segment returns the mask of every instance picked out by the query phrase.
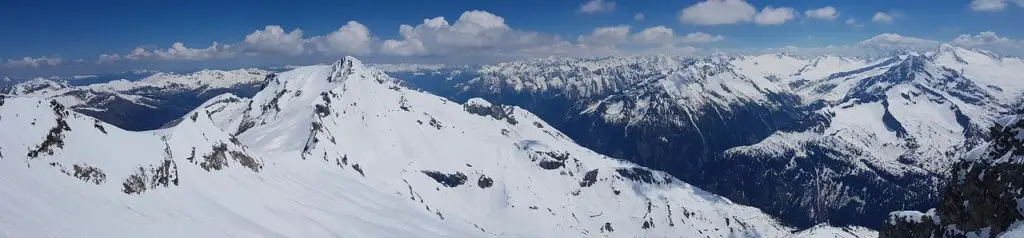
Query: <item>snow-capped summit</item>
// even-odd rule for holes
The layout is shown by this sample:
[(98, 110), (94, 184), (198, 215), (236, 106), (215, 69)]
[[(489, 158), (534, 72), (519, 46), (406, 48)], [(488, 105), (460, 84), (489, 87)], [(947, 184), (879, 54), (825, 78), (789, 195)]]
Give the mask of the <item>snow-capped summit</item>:
[(128, 130), (147, 130), (159, 128), (166, 123), (178, 118), (206, 100), (221, 93), (230, 92), (244, 96), (250, 96), (255, 92), (271, 72), (257, 69), (242, 69), (233, 71), (207, 70), (185, 74), (157, 73), (139, 80), (117, 80), (80, 86), (71, 86), (66, 83), (40, 78), (13, 86), (10, 94), (17, 96), (50, 98), (56, 100), (68, 108), (103, 120)]
[(35, 79), (14, 85), (7, 93), (11, 95), (44, 95), (63, 91), (66, 89), (71, 87), (67, 83), (58, 81), (51, 80), (44, 78), (35, 78)]
[(262, 236), (458, 236), (462, 237), (668, 236), (691, 233), (717, 237), (777, 237), (790, 235), (792, 230), (754, 208), (739, 205), (685, 183), (669, 175), (595, 153), (580, 146), (547, 123), (522, 108), (491, 103), (478, 98), (462, 104), (408, 88), (377, 69), (366, 67), (355, 58), (347, 57), (334, 64), (304, 67), (271, 76), (264, 89), (250, 99), (221, 94), (191, 111), (172, 127), (155, 131), (128, 132), (71, 111), (55, 100), (17, 96), (0, 105), (0, 130), (21, 132), (0, 134), (0, 173), (2, 221), (0, 229), (13, 236), (57, 235), (62, 236), (219, 236), (228, 234)]
[(159, 88), (165, 90), (198, 90), (203, 91), (215, 89), (220, 89), (233, 87), (239, 85), (260, 83), (271, 72), (258, 69), (240, 69), (238, 70), (225, 71), (219, 70), (202, 70), (197, 72), (185, 74), (169, 73), (165, 73), (159, 72), (137, 81), (118, 80), (107, 83), (89, 85), (88, 88), (94, 90), (104, 90), (121, 92), (146, 88)]
[(1012, 57), (1002, 57), (987, 51), (975, 49), (970, 49), (944, 44), (930, 56), (932, 60), (943, 67), (956, 71), (979, 84), (984, 86), (986, 90), (1003, 100), (1017, 100), (1024, 91), (1024, 59)]

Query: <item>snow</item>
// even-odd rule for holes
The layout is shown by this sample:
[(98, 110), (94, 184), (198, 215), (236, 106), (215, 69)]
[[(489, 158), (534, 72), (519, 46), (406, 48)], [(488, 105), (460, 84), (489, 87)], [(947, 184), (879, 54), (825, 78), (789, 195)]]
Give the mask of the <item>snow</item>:
[(492, 105), (491, 103), (482, 98), (472, 98), (467, 100), (466, 105), (470, 105), (484, 107), (491, 107)]
[[(690, 185), (659, 171), (648, 170), (631, 163), (603, 156), (578, 145), (533, 114), (517, 107), (493, 105), (479, 99), (467, 103), (502, 108), (508, 115), (480, 115), (467, 112), (463, 105), (400, 86), (399, 82), (349, 56), (333, 65), (300, 67), (280, 74), (251, 100), (223, 94), (208, 101), (172, 128), (143, 132), (128, 132), (71, 111), (66, 118), (71, 131), (64, 131), (64, 145), (52, 155), (44, 153), (37, 158), (27, 158), (25, 150), (37, 147), (58, 120), (45, 97), (10, 97), (0, 109), (0, 131), (15, 133), (0, 134), (0, 197), (0, 235), (16, 237), (63, 236), (116, 237), (208, 237), (231, 236), (316, 237), (560, 237), (571, 236), (654, 237), (700, 234), (715, 237), (784, 237), (793, 231), (755, 208), (743, 206)], [(164, 187), (155, 185), (141, 194), (122, 194), (122, 182), (139, 168), (157, 165), (168, 159), (174, 161), (179, 185)], [(75, 164), (90, 165), (103, 170), (107, 181), (95, 185), (58, 172)], [(204, 160), (218, 144), (228, 149), (226, 168), (208, 171), (189, 159)], [(447, 187), (423, 171), (465, 176), (465, 183)], [(249, 155), (260, 167), (245, 166), (243, 155)], [(586, 183), (589, 171), (597, 171), (591, 183)], [(636, 178), (629, 178), (623, 171), (634, 171)], [(549, 169), (543, 163), (562, 164)]]
[(957, 71), (969, 78), (976, 80), (979, 84), (989, 85), (995, 87), (988, 87), (989, 91), (1007, 100), (1018, 99), (1014, 97), (1021, 95), (1024, 89), (1024, 61), (1020, 58), (1003, 58), (984, 51), (957, 47), (945, 44), (930, 57), (940, 65)]

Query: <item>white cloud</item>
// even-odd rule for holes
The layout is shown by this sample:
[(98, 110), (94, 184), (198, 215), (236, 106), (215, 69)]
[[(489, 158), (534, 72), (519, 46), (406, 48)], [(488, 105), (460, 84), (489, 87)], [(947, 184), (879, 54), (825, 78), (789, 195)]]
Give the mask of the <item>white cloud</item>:
[(98, 59), (97, 63), (112, 63), (121, 60), (122, 58), (120, 55), (116, 54), (101, 54), (98, 58)]
[(864, 25), (860, 23), (855, 19), (854, 18), (850, 18), (846, 20), (845, 23), (846, 24), (851, 26), (857, 28), (863, 27)]
[(633, 19), (636, 21), (644, 21), (645, 19), (645, 15), (642, 13), (638, 13), (634, 15)]
[[(619, 26), (597, 27), (590, 35), (580, 36), (578, 37), (578, 41), (582, 44), (604, 46), (625, 43), (629, 35), (630, 29), (632, 27), (625, 25), (617, 25)], [(669, 29), (669, 33), (671, 33), (671, 29)]]
[(759, 11), (752, 5), (743, 0), (706, 0), (687, 7), (681, 10), (678, 18), (680, 22), (687, 24), (702, 25), (718, 25), (735, 24), (751, 22), (761, 25), (779, 25), (796, 18), (797, 12), (793, 8), (785, 7), (777, 7), (768, 6)]
[(970, 9), (977, 11), (1000, 11), (1004, 9), (1007, 5), (1005, 0), (972, 0), (970, 4)]
[(762, 25), (778, 25), (783, 24), (788, 21), (794, 19), (797, 13), (793, 8), (783, 7), (776, 8), (771, 6), (767, 6), (758, 13), (754, 18), (755, 23)]
[(417, 39), (410, 39), (401, 41), (397, 40), (387, 40), (382, 44), (381, 49), (382, 53), (386, 54), (403, 56), (422, 55), (426, 53), (426, 50), (422, 42)]
[(614, 1), (594, 0), (590, 0), (583, 4), (579, 7), (578, 12), (583, 13), (596, 13), (613, 12), (616, 8), (616, 4)]
[(141, 47), (137, 47), (132, 50), (132, 51), (126, 58), (134, 60), (137, 60), (146, 58), (151, 57), (152, 53), (145, 49)]
[(1010, 1), (1020, 7), (1024, 7), (1024, 0), (972, 0), (970, 4), (970, 8), (975, 11), (990, 12), (996, 12), (1004, 10)]
[(415, 26), (403, 25), (398, 28), (402, 39), (394, 39), (386, 40), (381, 46), (381, 53), (395, 55), (451, 55), (505, 53), (546, 45), (555, 44), (561, 41), (557, 36), (516, 30), (505, 24), (504, 18), (485, 11), (467, 11), (462, 14), (458, 20), (451, 24), (443, 17), (424, 19), (423, 23)]
[(156, 58), (164, 60), (203, 60), (215, 58), (229, 58), (234, 56), (234, 52), (230, 51), (231, 46), (219, 44), (218, 42), (213, 42), (212, 45), (206, 48), (189, 48), (180, 42), (175, 42), (170, 48), (162, 50), (157, 50), (151, 51)]
[(879, 23), (890, 24), (893, 22), (894, 18), (894, 14), (881, 12), (877, 12), (872, 18), (872, 22)]
[[(129, 59), (136, 60), (156, 59), (157, 60), (178, 60), (193, 61), (215, 59), (231, 58), (235, 56), (235, 53), (230, 45), (219, 44), (218, 42), (213, 42), (208, 48), (189, 48), (180, 42), (174, 42), (170, 48), (164, 49), (159, 49), (151, 50), (140, 47), (136, 47), (131, 54), (125, 57)], [(101, 61), (103, 57), (101, 54)]]
[(964, 34), (957, 37), (952, 41), (953, 44), (966, 47), (979, 48), (996, 51), (1002, 53), (1009, 53), (1015, 55), (1019, 55), (1024, 52), (1024, 41), (1010, 39), (1010, 38), (1000, 36), (994, 32), (986, 31), (987, 32), (982, 32), (975, 35)]
[(680, 22), (688, 24), (701, 25), (715, 25), (734, 24), (752, 21), (757, 11), (755, 7), (742, 0), (708, 0), (692, 5), (681, 10), (678, 18)]
[(275, 53), (293, 56), (303, 54), (305, 51), (303, 36), (303, 31), (298, 28), (286, 33), (283, 28), (277, 25), (267, 25), (264, 30), (257, 30), (246, 36), (244, 42), (250, 52), (255, 53)]
[(684, 36), (676, 36), (671, 28), (663, 26), (654, 26), (646, 29), (633, 35), (632, 38), (634, 43), (660, 45), (673, 45), (679, 43), (709, 43), (724, 40), (724, 36), (718, 35), (713, 35), (702, 32), (698, 32), (690, 33)]
[(691, 33), (686, 35), (680, 40), (684, 43), (707, 43), (720, 41), (725, 39), (724, 36), (718, 35), (713, 35), (702, 32)]
[(862, 48), (871, 49), (882, 51), (901, 49), (906, 49), (918, 51), (927, 51), (936, 47), (941, 43), (937, 41), (905, 36), (892, 33), (884, 33), (860, 42), (857, 46)]
[(55, 66), (61, 64), (63, 61), (63, 59), (56, 57), (47, 57), (42, 57), (35, 58), (31, 57), (25, 57), (21, 59), (7, 59), (7, 62), (2, 65), (10, 68), (24, 67), (28, 67), (37, 68), (43, 66)]
[(675, 39), (674, 31), (670, 28), (664, 26), (658, 25), (660, 26), (651, 27), (643, 30), (633, 35), (633, 41), (637, 43), (646, 44), (671, 44)]
[(805, 11), (805, 16), (810, 18), (814, 18), (828, 20), (833, 20), (837, 19), (840, 14), (838, 12), (835, 7), (829, 6), (817, 9), (813, 9)]
[(332, 32), (325, 36), (314, 37), (308, 40), (316, 46), (317, 51), (329, 55), (343, 54), (364, 55), (368, 55), (372, 53), (372, 47), (373, 39), (368, 28), (356, 21), (350, 21), (336, 31)]

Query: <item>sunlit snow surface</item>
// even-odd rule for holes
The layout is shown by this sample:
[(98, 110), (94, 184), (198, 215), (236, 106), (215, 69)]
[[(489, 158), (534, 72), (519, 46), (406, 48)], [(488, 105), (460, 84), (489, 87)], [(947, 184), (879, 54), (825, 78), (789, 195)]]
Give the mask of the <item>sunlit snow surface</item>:
[[(534, 115), (519, 108), (495, 105), (476, 99), (465, 105), (408, 89), (375, 69), (367, 68), (351, 57), (332, 65), (302, 67), (279, 75), (251, 100), (224, 95), (212, 99), (169, 129), (132, 133), (58, 107), (42, 97), (7, 97), (0, 109), (0, 198), (0, 236), (11, 237), (402, 237), (580, 237), (601, 236), (626, 237), (699, 236), (730, 237), (779, 237), (791, 235), (792, 230), (754, 208), (743, 206), (691, 186), (661, 172), (648, 170), (624, 161), (605, 157), (579, 146)], [(127, 179), (141, 170), (146, 172), (146, 190), (138, 194), (124, 194)], [(159, 185), (155, 170), (172, 160), (174, 184)], [(103, 179), (78, 173), (75, 168), (101, 169)], [(224, 167), (210, 169), (207, 162), (215, 161), (220, 147)], [(451, 179), (436, 179), (430, 175), (444, 175)], [(474, 109), (489, 108), (490, 115)]]

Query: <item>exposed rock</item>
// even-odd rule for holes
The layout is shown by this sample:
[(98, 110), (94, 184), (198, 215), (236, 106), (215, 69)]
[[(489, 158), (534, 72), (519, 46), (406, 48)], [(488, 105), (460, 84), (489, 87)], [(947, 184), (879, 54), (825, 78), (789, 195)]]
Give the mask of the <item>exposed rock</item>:
[(439, 183), (447, 187), (455, 187), (464, 184), (468, 178), (464, 173), (458, 172), (451, 174), (446, 174), (441, 172), (435, 171), (424, 170), (423, 173), (432, 178)]
[(593, 185), (596, 181), (596, 180), (598, 173), (598, 169), (594, 169), (594, 170), (589, 171), (585, 174), (583, 179), (580, 183), (581, 188), (582, 187), (589, 187)]
[(993, 237), (1005, 231), (1014, 223), (1024, 221), (1024, 207), (1019, 206), (1024, 199), (1024, 120), (1019, 116), (1012, 116), (1001, 119), (990, 130), (991, 141), (972, 151), (965, 159), (954, 166), (950, 177), (951, 179), (943, 193), (937, 208), (925, 213), (910, 211), (892, 212), (880, 231), (880, 237), (935, 237), (988, 235)]
[(488, 188), (492, 186), (493, 184), (493, 179), (490, 178), (485, 175), (481, 175), (478, 180), (478, 186), (481, 188)]
[(482, 116), (489, 116), (497, 120), (506, 120), (510, 124), (515, 125), (519, 122), (513, 116), (514, 107), (508, 106), (494, 105), (489, 103), (483, 102), (479, 102), (484, 100), (480, 100), (474, 101), (472, 100), (463, 105), (465, 111), (470, 113)]
[(41, 153), (45, 153), (52, 156), (54, 152), (53, 147), (63, 148), (64, 144), (64, 131), (72, 131), (65, 119), (70, 113), (64, 108), (64, 106), (56, 102), (56, 100), (51, 100), (50, 105), (56, 117), (56, 125), (50, 129), (44, 141), (38, 145), (36, 149), (30, 150), (27, 155), (30, 158), (37, 158)]
[(73, 176), (80, 179), (84, 181), (93, 183), (97, 185), (104, 183), (106, 180), (106, 175), (101, 169), (94, 167), (82, 164), (76, 164), (72, 166), (73, 170)]

